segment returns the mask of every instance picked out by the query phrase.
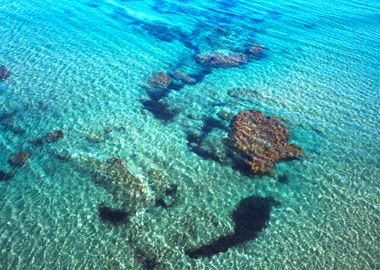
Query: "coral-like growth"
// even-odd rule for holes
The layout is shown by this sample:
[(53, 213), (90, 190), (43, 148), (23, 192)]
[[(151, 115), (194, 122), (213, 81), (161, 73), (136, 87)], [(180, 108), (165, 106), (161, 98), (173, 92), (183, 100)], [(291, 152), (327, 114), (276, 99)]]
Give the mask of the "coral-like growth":
[(253, 173), (258, 174), (264, 174), (271, 173), (276, 162), (281, 161), (296, 159), (300, 157), (302, 153), (300, 148), (298, 146), (288, 143), (289, 135), (289, 130), (281, 120), (277, 118), (266, 116), (261, 112), (256, 110), (248, 110), (240, 113), (236, 116), (233, 125), (229, 138), (230, 143), (233, 149), (239, 153), (244, 163), (248, 165)]

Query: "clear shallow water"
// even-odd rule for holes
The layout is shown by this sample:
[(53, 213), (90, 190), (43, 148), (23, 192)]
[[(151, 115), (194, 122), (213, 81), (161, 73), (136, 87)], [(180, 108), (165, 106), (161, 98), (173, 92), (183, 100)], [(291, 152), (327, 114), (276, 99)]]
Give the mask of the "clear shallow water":
[[(62, 1), (58, 4), (53, 1), (0, 1), (0, 62), (12, 72), (11, 77), (0, 84), (0, 113), (17, 112), (11, 120), (11, 125), (25, 128), (26, 134), (16, 134), (2, 124), (0, 136), (0, 170), (12, 171), (7, 161), (12, 154), (23, 149), (33, 153), (26, 164), (16, 170), (13, 180), (0, 183), (0, 269), (147, 269), (147, 257), (155, 259), (158, 269), (379, 269), (379, 236), (380, 116), (379, 88), (380, 40), (380, 5), (375, 1), (356, 2), (348, 1), (284, 1), (252, 3), (240, 1), (180, 1)], [(289, 184), (281, 184), (273, 177), (251, 178), (225, 165), (199, 157), (187, 148), (187, 132), (200, 130), (207, 115), (218, 119), (218, 112), (224, 110), (234, 114), (247, 109), (259, 109), (270, 115), (281, 116), (292, 131), (292, 142), (304, 148), (305, 160), (277, 164), (275, 174), (288, 176)], [(133, 215), (127, 224), (116, 226), (100, 221), (97, 207), (101, 202), (118, 207), (112, 194), (91, 180), (89, 158), (103, 160), (113, 156), (122, 157), (133, 175), (140, 177), (148, 187), (152, 186), (151, 170), (159, 171), (169, 183), (178, 184), (178, 201), (171, 208), (148, 207)], [(248, 42), (263, 44), (268, 50), (268, 57), (237, 68), (215, 69), (200, 82), (169, 93), (163, 100), (181, 112), (171, 122), (165, 123), (143, 108), (142, 101), (148, 97), (144, 85), (152, 72), (178, 69), (189, 74), (200, 69), (193, 59), (195, 51), (236, 50)], [(281, 203), (272, 209), (267, 227), (254, 240), (209, 258), (190, 259), (184, 252), (234, 230), (230, 215), (240, 200), (252, 195), (272, 196)], [(28, 142), (58, 128), (64, 130), (65, 138), (56, 143), (35, 147)], [(175, 27), (176, 34), (190, 38), (195, 47), (162, 31), (151, 31), (158, 26)], [(90, 142), (85, 138), (90, 134), (100, 134), (107, 127), (114, 129), (101, 144)], [(68, 161), (57, 159), (53, 153), (67, 149), (72, 158)], [(239, 97), (228, 95), (229, 91), (237, 87), (250, 88)]]

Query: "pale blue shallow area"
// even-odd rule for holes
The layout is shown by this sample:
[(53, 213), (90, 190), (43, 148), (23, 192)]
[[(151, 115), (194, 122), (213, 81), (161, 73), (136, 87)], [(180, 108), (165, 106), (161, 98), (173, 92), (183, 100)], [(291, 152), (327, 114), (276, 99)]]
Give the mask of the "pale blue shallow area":
[[(11, 70), (11, 76), (0, 83), (0, 170), (14, 173), (12, 180), (0, 182), (0, 269), (380, 269), (380, 1), (316, 0), (269, 1), (225, 0), (170, 1), (164, 0), (82, 0), (74, 1), (0, 0), (0, 64)], [(249, 177), (230, 166), (200, 157), (188, 148), (187, 133), (201, 130), (205, 118), (238, 113), (248, 109), (258, 109), (269, 115), (281, 117), (291, 130), (291, 142), (303, 147), (304, 156), (301, 160), (278, 163), (272, 176)], [(132, 175), (141, 180), (146, 196), (154, 196), (156, 180), (178, 185), (177, 203), (167, 209), (150, 205), (138, 209), (126, 224), (116, 226), (100, 220), (97, 209), (100, 203), (119, 207), (112, 193), (93, 181), (91, 171), (95, 160), (104, 161), (113, 156), (122, 157)], [(194, 54), (219, 50), (236, 51), (251, 43), (263, 44), (267, 49), (266, 57), (252, 61), (241, 67), (214, 69), (196, 84), (172, 91), (161, 101), (179, 112), (171, 121), (162, 121), (142, 105), (147, 100), (146, 83), (153, 72), (179, 70), (188, 74), (198, 73), (200, 67), (194, 60)], [(231, 212), (242, 199), (252, 195), (274, 197), (280, 204), (272, 209), (267, 227), (253, 240), (208, 258), (191, 259), (184, 252), (233, 231)], [(55, 129), (62, 129), (66, 135), (61, 141), (39, 147), (29, 142)], [(23, 167), (13, 169), (6, 161), (20, 149), (32, 154)], [(280, 175), (286, 175), (290, 183), (284, 184), (277, 180)], [(66, 153), (68, 160), (57, 159), (57, 153)], [(26, 133), (15, 132), (14, 127), (22, 127)], [(155, 268), (149, 268), (149, 260), (155, 261)], [(222, 132), (215, 132), (215, 136), (228, 136)], [(232, 89), (240, 95), (231, 95)]]

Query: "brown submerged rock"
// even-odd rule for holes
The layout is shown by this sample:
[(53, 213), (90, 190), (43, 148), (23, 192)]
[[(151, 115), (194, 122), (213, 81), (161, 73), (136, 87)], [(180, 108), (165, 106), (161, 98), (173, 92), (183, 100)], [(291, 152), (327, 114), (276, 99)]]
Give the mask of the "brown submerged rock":
[(149, 80), (148, 82), (150, 86), (157, 88), (167, 88), (172, 82), (172, 78), (168, 73), (164, 72), (155, 72)]
[(266, 51), (266, 50), (265, 46), (254, 43), (255, 44), (252, 44), (248, 50), (248, 53), (253, 56), (260, 57), (264, 55)]
[(51, 132), (50, 132), (45, 135), (45, 137), (44, 137), (46, 142), (51, 143), (56, 142), (64, 137), (64, 132), (61, 130), (55, 130)]
[(221, 68), (236, 67), (244, 64), (247, 63), (248, 59), (246, 55), (241, 53), (228, 54), (216, 52), (214, 53), (198, 54), (196, 57), (196, 61), (202, 65), (206, 67), (215, 68)]
[(5, 66), (0, 65), (0, 81), (5, 80), (10, 76), (10, 71), (7, 70)]
[(252, 172), (256, 174), (264, 174), (271, 173), (276, 162), (281, 161), (296, 159), (302, 155), (302, 151), (298, 146), (288, 143), (289, 135), (289, 130), (281, 120), (277, 118), (266, 116), (260, 111), (256, 110), (250, 110), (241, 112), (235, 117), (229, 139), (232, 146), (237, 152), (241, 154), (245, 163), (249, 165)]
[(24, 151), (20, 151), (12, 156), (8, 162), (11, 165), (15, 167), (22, 167), (25, 163), (29, 157), (30, 156), (29, 153), (28, 153)]

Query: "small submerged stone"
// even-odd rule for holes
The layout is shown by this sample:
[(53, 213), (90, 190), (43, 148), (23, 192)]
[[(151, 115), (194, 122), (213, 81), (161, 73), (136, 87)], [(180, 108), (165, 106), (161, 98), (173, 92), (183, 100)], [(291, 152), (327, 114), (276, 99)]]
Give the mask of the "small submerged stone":
[(247, 63), (248, 59), (246, 55), (241, 53), (233, 53), (229, 54), (225, 53), (216, 52), (212, 53), (208, 53), (198, 54), (195, 58), (197, 62), (206, 67), (213, 68), (221, 68), (236, 67)]
[(51, 143), (57, 142), (58, 141), (64, 137), (64, 132), (61, 130), (54, 130), (54, 131), (47, 133), (44, 137), (46, 142)]
[(250, 56), (252, 56), (256, 58), (263, 58), (265, 56), (266, 50), (265, 46), (254, 43), (254, 44), (251, 45), (247, 52)]
[(271, 173), (276, 162), (290, 160), (299, 158), (302, 154), (301, 150), (298, 146), (288, 143), (288, 141), (290, 134), (288, 129), (280, 119), (272, 117), (266, 116), (260, 111), (254, 110), (248, 110), (238, 114), (235, 118), (229, 138), (232, 148), (236, 150), (241, 156), (241, 160), (250, 167), (251, 171), (256, 174), (266, 174)]
[(10, 74), (11, 74), (9, 70), (6, 69), (8, 68), (4, 67), (6, 66), (0, 65), (0, 81), (3, 81), (7, 79), (8, 77), (9, 79)]
[(283, 184), (287, 184), (289, 183), (289, 179), (287, 175), (285, 174), (278, 176), (277, 180), (278, 180), (279, 183)]
[(8, 161), (8, 163), (14, 167), (22, 167), (25, 163), (29, 157), (30, 155), (30, 154), (24, 151), (20, 151), (12, 156)]
[(14, 174), (10, 173), (0, 170), (0, 181), (8, 181), (13, 178)]

